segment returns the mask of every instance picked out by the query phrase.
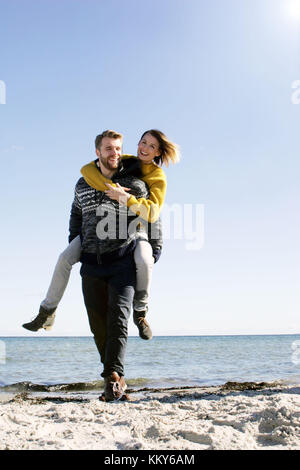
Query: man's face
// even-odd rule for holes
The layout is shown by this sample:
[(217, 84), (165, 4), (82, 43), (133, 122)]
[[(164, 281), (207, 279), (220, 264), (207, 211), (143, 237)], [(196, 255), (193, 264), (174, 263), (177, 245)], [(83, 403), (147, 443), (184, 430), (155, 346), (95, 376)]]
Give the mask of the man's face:
[(99, 163), (107, 170), (112, 171), (117, 170), (119, 165), (122, 153), (122, 139), (115, 139), (108, 137), (103, 137), (101, 144), (100, 149), (96, 149), (96, 153), (99, 158)]

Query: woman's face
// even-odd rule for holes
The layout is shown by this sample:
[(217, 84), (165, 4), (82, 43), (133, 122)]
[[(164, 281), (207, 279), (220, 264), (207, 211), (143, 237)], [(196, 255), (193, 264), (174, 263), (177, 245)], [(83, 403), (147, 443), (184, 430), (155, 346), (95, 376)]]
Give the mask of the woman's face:
[(143, 162), (147, 164), (151, 163), (154, 158), (161, 155), (160, 154), (159, 141), (153, 136), (151, 134), (147, 133), (141, 139), (138, 145), (137, 155), (139, 159)]

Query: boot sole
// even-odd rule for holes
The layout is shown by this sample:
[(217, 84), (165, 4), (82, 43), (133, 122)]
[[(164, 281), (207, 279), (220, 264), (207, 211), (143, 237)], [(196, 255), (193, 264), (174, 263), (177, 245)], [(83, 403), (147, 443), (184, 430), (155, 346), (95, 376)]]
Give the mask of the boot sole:
[(139, 335), (141, 339), (146, 340), (151, 340), (153, 336), (152, 334), (152, 330), (151, 332), (151, 335), (147, 336), (143, 334), (144, 333), (139, 330)]
[(131, 401), (129, 394), (125, 393), (118, 399), (113, 400), (109, 400), (107, 401), (105, 397), (105, 396), (104, 392), (99, 398), (99, 401), (107, 402), (110, 403), (116, 401)]
[(146, 340), (150, 340), (154, 337), (153, 336), (149, 337), (146, 337), (139, 335), (141, 339)]
[(47, 330), (48, 331), (52, 329), (52, 326), (48, 326), (44, 327), (43, 326), (35, 329), (36, 328), (31, 328), (27, 326), (23, 325), (21, 326), (29, 331), (37, 332), (38, 331), (41, 329)]
[(37, 332), (40, 328), (36, 329), (28, 327), (29, 326), (22, 325), (23, 328), (28, 330), (29, 331)]

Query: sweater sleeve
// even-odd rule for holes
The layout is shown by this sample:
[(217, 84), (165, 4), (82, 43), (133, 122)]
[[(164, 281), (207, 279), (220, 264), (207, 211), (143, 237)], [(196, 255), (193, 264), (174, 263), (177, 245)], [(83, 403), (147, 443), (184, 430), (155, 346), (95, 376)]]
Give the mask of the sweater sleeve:
[(148, 184), (150, 194), (148, 199), (144, 198), (136, 198), (135, 196), (131, 195), (127, 202), (127, 205), (130, 210), (148, 222), (153, 223), (159, 219), (160, 211), (164, 202), (166, 193), (167, 185), (166, 178), (163, 172), (161, 171), (155, 177), (151, 177), (145, 174), (142, 179)]
[(69, 243), (81, 233), (82, 219), (82, 211), (80, 202), (77, 194), (76, 187), (75, 189), (75, 193), (74, 198), (71, 209), (69, 224)]

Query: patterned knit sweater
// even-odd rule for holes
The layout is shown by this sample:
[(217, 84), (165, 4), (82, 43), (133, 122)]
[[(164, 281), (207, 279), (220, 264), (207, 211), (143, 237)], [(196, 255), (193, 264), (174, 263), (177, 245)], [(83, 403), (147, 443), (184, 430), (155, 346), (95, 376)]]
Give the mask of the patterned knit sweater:
[[(70, 231), (69, 242), (80, 233), (82, 244), (82, 250), (81, 261), (91, 264), (105, 264), (117, 259), (134, 250), (136, 239), (137, 231), (143, 230), (147, 233), (149, 241), (152, 247), (155, 261), (159, 258), (162, 247), (162, 237), (161, 220), (159, 219), (154, 223), (148, 223), (129, 210), (127, 206), (120, 205), (117, 201), (110, 199), (103, 191), (99, 191), (88, 185), (84, 178), (80, 178), (76, 185), (74, 200), (72, 205), (69, 229)], [(147, 198), (149, 194), (148, 186), (139, 179), (141, 175), (140, 168), (136, 159), (128, 159), (122, 162), (119, 169), (112, 178), (112, 181), (126, 187), (131, 188), (130, 193), (137, 198)]]

